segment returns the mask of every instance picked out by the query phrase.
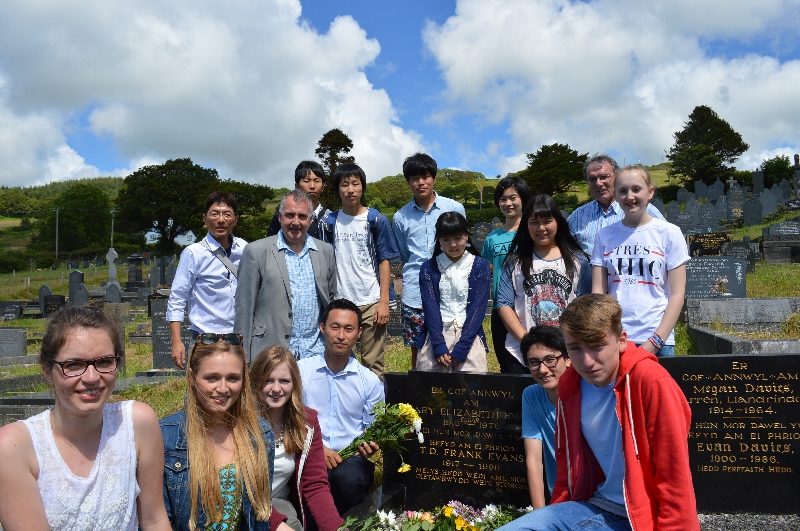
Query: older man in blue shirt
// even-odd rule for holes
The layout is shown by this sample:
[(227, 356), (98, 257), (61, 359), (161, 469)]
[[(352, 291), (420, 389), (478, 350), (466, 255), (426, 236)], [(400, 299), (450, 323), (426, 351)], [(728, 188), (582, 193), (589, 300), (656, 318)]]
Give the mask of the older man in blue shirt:
[(303, 387), (303, 401), (306, 406), (317, 410), (321, 429), (331, 492), (337, 510), (341, 514), (362, 502), (373, 482), (375, 465), (366, 458), (380, 448), (375, 442), (363, 443), (355, 456), (343, 461), (337, 452), (363, 433), (373, 420), (370, 410), (379, 401), (384, 400), (384, 387), (377, 375), (359, 363), (351, 353), (361, 333), (361, 310), (352, 302), (345, 299), (332, 300), (323, 313), (319, 328), (325, 339), (324, 355), (301, 359), (298, 363)]
[[(584, 165), (584, 174), (594, 200), (574, 210), (567, 219), (571, 232), (586, 253), (591, 256), (595, 238), (600, 229), (623, 219), (624, 213), (615, 199), (614, 185), (615, 179), (615, 172), (619, 167), (616, 161), (606, 153), (597, 153), (586, 161)], [(646, 211), (658, 219), (664, 220), (663, 216), (653, 204), (649, 203)]]
[(431, 257), (435, 242), (435, 225), (440, 215), (451, 210), (466, 215), (463, 205), (451, 199), (438, 195), (434, 190), (438, 165), (433, 158), (426, 154), (418, 153), (404, 160), (403, 172), (413, 195), (412, 200), (394, 214), (393, 227), (403, 267), (402, 313), (404, 332), (404, 344), (411, 347), (412, 357), (412, 367), (416, 366), (417, 349), (415, 345), (424, 324), (424, 318), (419, 283), (419, 273), (422, 264)]

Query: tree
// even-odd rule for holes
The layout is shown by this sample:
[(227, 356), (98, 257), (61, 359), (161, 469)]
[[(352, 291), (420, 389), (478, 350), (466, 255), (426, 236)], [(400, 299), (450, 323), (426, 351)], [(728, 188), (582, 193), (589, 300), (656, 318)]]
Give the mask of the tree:
[(388, 176), (374, 183), (370, 183), (366, 190), (369, 195), (370, 190), (377, 189), (380, 195), (381, 202), (387, 207), (397, 210), (410, 201), (411, 195), (407, 182), (402, 173), (394, 176)]
[(690, 115), (683, 129), (674, 133), (675, 143), (667, 153), (667, 158), (673, 163), (668, 172), (669, 177), (689, 184), (693, 190), (693, 181), (700, 180), (707, 184), (712, 184), (717, 178), (723, 180), (734, 172), (732, 165), (750, 146), (742, 140), (741, 135), (732, 129), (729, 123), (717, 115), (709, 106), (697, 106)]
[(583, 166), (589, 153), (580, 154), (567, 144), (554, 143), (550, 145), (544, 145), (535, 153), (526, 154), (529, 162), (528, 166), (517, 175), (525, 180), (533, 194), (546, 194), (552, 196), (556, 194), (569, 192), (579, 183), (584, 182)]
[(3, 187), (0, 191), (0, 215), (8, 217), (15, 217), (30, 218), (39, 207), (39, 201), (31, 198), (22, 193), (19, 188), (9, 188)]
[(173, 254), (175, 237), (190, 230), (199, 235), (203, 227), (202, 216), (204, 203), (208, 194), (221, 188), (216, 169), (207, 169), (193, 163), (190, 158), (167, 160), (164, 164), (143, 167), (125, 178), (116, 200), (117, 218), (120, 230), (130, 232), (143, 232), (153, 229), (158, 233), (160, 238), (157, 244), (157, 251), (164, 254)]
[(275, 197), (275, 190), (265, 185), (248, 183), (230, 180), (225, 180), (221, 184), (219, 189), (232, 193), (237, 200), (240, 218), (234, 231), (236, 235), (250, 241), (265, 237), (267, 228), (271, 222), (272, 213), (265, 210), (265, 203)]
[(58, 212), (59, 253), (107, 246), (110, 241), (111, 205), (106, 193), (95, 185), (78, 182), (73, 184), (51, 200), (47, 214), (38, 223), (37, 234), (34, 238), (34, 246), (55, 250), (56, 232), (56, 208)]
[(784, 179), (791, 182), (794, 175), (794, 171), (791, 162), (790, 157), (785, 155), (780, 155), (770, 159), (764, 160), (759, 168), (763, 172), (764, 178), (764, 187), (769, 188), (775, 184), (779, 184)]
[[(318, 142), (318, 146), (315, 150), (315, 154), (320, 158), (330, 180), (330, 178), (337, 167), (342, 164), (355, 162), (354, 156), (343, 156), (351, 151), (353, 147), (353, 142), (342, 130), (335, 128), (325, 133)], [(341, 200), (337, 190), (333, 190), (329, 180), (325, 188), (320, 196), (320, 202), (327, 208), (333, 210), (341, 207)]]

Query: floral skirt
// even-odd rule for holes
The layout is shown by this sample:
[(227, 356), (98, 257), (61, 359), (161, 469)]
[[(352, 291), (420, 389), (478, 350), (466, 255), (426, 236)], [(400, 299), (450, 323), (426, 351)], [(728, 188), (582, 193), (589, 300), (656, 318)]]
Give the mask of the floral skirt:
[[(445, 367), (439, 364), (435, 356), (433, 347), (430, 343), (430, 333), (425, 342), (417, 357), (416, 369), (424, 371), (435, 372), (488, 372), (486, 349), (480, 337), (476, 336), (471, 348), (464, 362)], [(460, 340), (462, 329), (453, 323), (444, 326), (443, 335), (449, 351), (452, 351), (453, 346)]]

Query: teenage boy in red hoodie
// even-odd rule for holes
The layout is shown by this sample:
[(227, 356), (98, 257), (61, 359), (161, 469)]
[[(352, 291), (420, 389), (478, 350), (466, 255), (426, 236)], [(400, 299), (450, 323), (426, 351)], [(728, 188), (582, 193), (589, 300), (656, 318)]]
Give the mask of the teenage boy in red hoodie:
[(556, 448), (557, 476), (550, 506), (532, 512), (502, 527), (501, 531), (524, 530), (567, 530), (588, 526), (594, 529), (700, 531), (689, 464), (688, 443), (691, 415), (686, 399), (676, 383), (653, 355), (629, 342), (621, 326), (621, 308), (613, 296), (594, 294), (575, 299), (560, 316), (560, 325), (572, 366), (560, 377), (556, 424)]

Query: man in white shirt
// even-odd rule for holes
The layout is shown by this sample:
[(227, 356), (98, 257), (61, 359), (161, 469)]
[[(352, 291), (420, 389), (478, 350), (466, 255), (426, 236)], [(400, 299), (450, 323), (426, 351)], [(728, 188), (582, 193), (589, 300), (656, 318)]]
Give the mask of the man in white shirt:
[(190, 351), (194, 344), (194, 338), (200, 333), (233, 333), (234, 317), (234, 303), (237, 286), (238, 265), (247, 242), (234, 236), (232, 232), (238, 221), (238, 202), (232, 194), (225, 192), (214, 192), (206, 199), (203, 217), (208, 233), (203, 239), (185, 248), (181, 255), (171, 289), (166, 317), (170, 325), (172, 345), (172, 358), (178, 368), (184, 369), (187, 353), (181, 339), (181, 325), (184, 319), (185, 309), (188, 302), (188, 312), (193, 339), (189, 346)]

